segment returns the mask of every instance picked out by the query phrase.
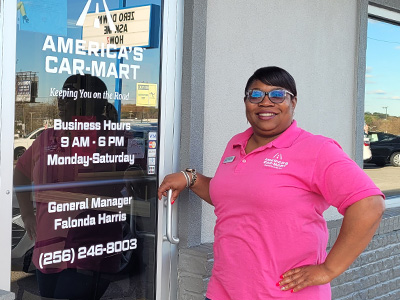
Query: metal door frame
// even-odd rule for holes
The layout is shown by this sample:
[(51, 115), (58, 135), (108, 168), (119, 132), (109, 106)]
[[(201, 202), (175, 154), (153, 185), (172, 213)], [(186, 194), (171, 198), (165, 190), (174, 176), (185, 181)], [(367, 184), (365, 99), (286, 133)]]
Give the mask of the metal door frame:
[(15, 100), (15, 78), (16, 56), (16, 30), (17, 0), (0, 0), (0, 24), (1, 28), (0, 35), (0, 98), (0, 152), (0, 197), (1, 201), (0, 218), (1, 221), (0, 232), (1, 245), (0, 250), (0, 264), (2, 267), (2, 272), (0, 272), (0, 289), (9, 291), (11, 282), (11, 262), (12, 208), (12, 187), (13, 153), (14, 128)]
[[(183, 40), (183, 0), (165, 0), (163, 4), (162, 49), (161, 61), (160, 126), (159, 130), (160, 140), (159, 169), (159, 182), (161, 182), (164, 176), (172, 172), (176, 172), (179, 168), (180, 129), (181, 119), (181, 92), (182, 70)], [(177, 283), (178, 246), (164, 239), (166, 228), (166, 214), (163, 202), (160, 202), (158, 212), (157, 245), (156, 300), (163, 300), (170, 299), (172, 300), (177, 298)], [(177, 205), (172, 206), (172, 232), (173, 236), (177, 236)]]

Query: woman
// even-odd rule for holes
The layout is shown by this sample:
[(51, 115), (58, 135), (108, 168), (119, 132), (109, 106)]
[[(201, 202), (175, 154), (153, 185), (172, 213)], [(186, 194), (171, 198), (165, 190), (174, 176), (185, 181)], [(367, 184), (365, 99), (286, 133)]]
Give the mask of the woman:
[[(160, 199), (169, 189), (173, 190), (172, 202), (176, 199), (181, 191), (187, 186), (200, 197), (215, 207), (216, 221), (215, 231), (213, 272), (208, 286), (207, 299), (217, 300), (232, 299), (331, 299), (330, 281), (346, 270), (368, 244), (378, 226), (384, 210), (383, 194), (360, 168), (346, 155), (335, 141), (325, 137), (313, 135), (299, 128), (293, 118), (297, 102), (297, 93), (294, 78), (283, 69), (276, 67), (266, 67), (258, 70), (249, 78), (245, 90), (246, 117), (252, 128), (233, 137), (228, 144), (214, 178), (209, 178), (191, 170), (166, 176), (159, 188), (158, 195)], [(322, 214), (331, 205), (335, 206), (345, 217), (337, 240), (329, 254), (325, 251), (328, 240), (328, 230)]]

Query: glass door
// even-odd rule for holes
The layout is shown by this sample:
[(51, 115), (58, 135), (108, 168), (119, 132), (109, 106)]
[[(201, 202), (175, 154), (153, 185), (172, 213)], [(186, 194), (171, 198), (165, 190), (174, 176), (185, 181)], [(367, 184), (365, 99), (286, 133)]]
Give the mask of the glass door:
[[(175, 101), (176, 84), (169, 90), (163, 78), (171, 72), (165, 70), (171, 49), (161, 47), (162, 26), (164, 15), (169, 19), (176, 13), (176, 1), (167, 2), (163, 11), (163, 0), (57, 0), (17, 1), (14, 146), (13, 153), (13, 202), (11, 268), (11, 290), (17, 299), (169, 299), (176, 290), (176, 246), (163, 236), (166, 228), (176, 228), (175, 208), (167, 215), (163, 203), (156, 199), (158, 179), (175, 168), (178, 145), (176, 134), (179, 130), (179, 103)], [(166, 217), (171, 215), (174, 224), (165, 224)], [(176, 61), (176, 45), (172, 61)], [(176, 66), (171, 69), (176, 76)]]

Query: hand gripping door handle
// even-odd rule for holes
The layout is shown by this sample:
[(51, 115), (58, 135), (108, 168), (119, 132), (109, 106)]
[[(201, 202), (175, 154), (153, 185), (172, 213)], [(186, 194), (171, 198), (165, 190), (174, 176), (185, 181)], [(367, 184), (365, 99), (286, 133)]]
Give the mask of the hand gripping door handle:
[(172, 189), (168, 190), (168, 195), (166, 203), (167, 208), (166, 217), (166, 223), (167, 221), (166, 228), (166, 239), (172, 244), (178, 244), (179, 242), (179, 238), (173, 237), (172, 230), (172, 206), (171, 202), (172, 194)]

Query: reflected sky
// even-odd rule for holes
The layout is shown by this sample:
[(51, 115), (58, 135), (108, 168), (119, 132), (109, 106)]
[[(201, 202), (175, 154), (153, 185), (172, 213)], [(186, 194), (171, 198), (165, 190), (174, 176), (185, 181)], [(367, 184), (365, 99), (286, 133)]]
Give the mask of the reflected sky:
[(365, 98), (365, 111), (371, 113), (375, 112), (382, 113), (386, 113), (391, 116), (400, 116), (400, 60), (400, 26), (394, 25), (371, 19), (369, 19), (368, 26), (367, 53), (366, 59)]
[[(49, 95), (50, 88), (61, 88), (64, 81), (69, 76), (67, 73), (59, 74), (48, 73), (45, 69), (46, 57), (50, 55), (60, 58), (67, 57), (71, 62), (73, 58), (83, 59), (86, 63), (90, 63), (93, 57), (85, 56), (79, 56), (72, 54), (54, 53), (48, 50), (42, 52), (43, 44), (47, 35), (52, 35), (57, 43), (57, 36), (63, 36), (75, 39), (82, 39), (82, 27), (75, 25), (88, 0), (35, 0), (37, 1), (18, 1), (24, 3), (26, 14), (28, 18), (28, 22), (22, 18), (21, 9), (18, 12), (17, 52), (16, 71), (21, 72), (29, 71), (37, 72), (39, 76), (39, 86), (37, 102), (45, 102), (53, 100)], [(143, 61), (139, 62), (129, 62), (132, 64), (140, 65), (140, 70), (138, 70), (136, 80), (132, 78), (122, 80), (122, 93), (130, 93), (130, 100), (123, 103), (135, 103), (136, 85), (137, 82), (155, 83), (159, 85), (160, 57), (160, 53), (159, 44), (157, 48), (146, 48), (143, 53)], [(161, 6), (161, 0), (127, 0), (126, 7), (142, 6), (152, 4)], [(115, 87), (115, 77), (101, 78), (106, 84), (109, 91), (114, 91)], [(119, 0), (106, 0), (107, 5), (110, 10), (118, 9), (120, 4), (124, 2)], [(91, 2), (89, 13), (95, 10), (96, 3), (99, 4), (100, 11), (104, 11), (102, 0), (95, 0)], [(116, 62), (116, 59), (102, 58), (98, 61)]]

